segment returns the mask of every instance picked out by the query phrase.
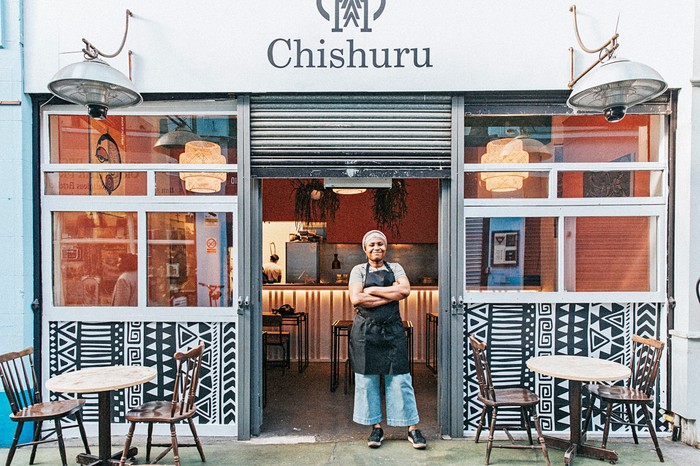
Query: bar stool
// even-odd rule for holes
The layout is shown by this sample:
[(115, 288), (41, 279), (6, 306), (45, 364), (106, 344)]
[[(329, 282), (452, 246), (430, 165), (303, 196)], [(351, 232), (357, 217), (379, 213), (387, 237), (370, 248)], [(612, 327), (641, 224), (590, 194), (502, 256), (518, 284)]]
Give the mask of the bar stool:
[[(330, 381), (330, 391), (334, 393), (339, 383), (339, 377), (340, 365), (339, 361), (340, 347), (340, 337), (347, 337), (349, 341), (349, 335), (353, 321), (349, 320), (335, 320), (332, 324), (331, 374)], [(414, 370), (414, 359), (413, 355), (414, 339), (413, 340), (414, 328), (413, 323), (410, 321), (402, 321), (403, 327), (407, 337), (407, 348), (409, 359), (410, 372), (413, 376)], [(344, 393), (348, 394), (348, 385), (352, 383), (352, 371), (349, 359), (345, 362), (344, 383)]]
[(353, 322), (352, 320), (336, 320), (331, 324), (332, 337), (331, 360), (330, 392), (334, 392), (339, 384), (339, 368), (340, 346), (340, 338), (343, 337), (349, 338), (349, 335)]

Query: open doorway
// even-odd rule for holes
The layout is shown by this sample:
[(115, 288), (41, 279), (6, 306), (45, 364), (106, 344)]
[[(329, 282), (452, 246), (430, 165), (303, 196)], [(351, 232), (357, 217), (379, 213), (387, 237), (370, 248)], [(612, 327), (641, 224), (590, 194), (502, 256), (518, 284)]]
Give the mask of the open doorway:
[[(264, 364), (264, 405), (261, 434), (265, 436), (312, 436), (318, 441), (366, 439), (370, 429), (352, 422), (354, 387), (350, 373), (346, 372), (347, 338), (341, 331), (338, 337), (338, 356), (334, 359), (333, 342), (333, 322), (352, 321), (354, 313), (347, 291), (348, 276), (353, 266), (366, 261), (360, 242), (365, 232), (375, 228), (373, 190), (351, 195), (341, 195), (334, 212), (322, 222), (306, 223), (295, 222), (295, 186), (310, 180), (290, 179), (263, 179), (262, 184), (262, 216), (261, 239), (263, 263), (267, 263), (273, 255), (281, 271), (279, 281), (272, 282), (261, 272), (263, 314), (287, 303), (296, 313), (305, 313), (302, 322), (287, 318), (283, 331), (289, 338), (289, 366), (284, 363), (286, 348), (267, 346), (268, 363)], [(394, 231), (386, 231), (389, 244), (386, 261), (401, 263), (411, 283), (411, 295), (400, 303), (402, 319), (410, 324), (413, 383), (417, 399), (421, 429), (428, 439), (439, 437), (437, 361), (437, 328), (435, 316), (438, 309), (438, 220), (440, 184), (438, 179), (406, 179), (406, 211)], [(385, 437), (405, 439), (404, 428), (385, 427)], [(332, 386), (333, 359), (338, 362), (336, 386)]]

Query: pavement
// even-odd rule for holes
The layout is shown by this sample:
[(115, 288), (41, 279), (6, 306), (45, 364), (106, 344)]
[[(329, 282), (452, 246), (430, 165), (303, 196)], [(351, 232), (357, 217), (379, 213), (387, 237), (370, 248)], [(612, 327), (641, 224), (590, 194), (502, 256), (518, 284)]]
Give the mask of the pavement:
[[(380, 448), (374, 449), (367, 448), (366, 441), (316, 442), (314, 436), (256, 437), (249, 441), (238, 441), (232, 438), (212, 437), (202, 437), (207, 466), (232, 465), (402, 465), (429, 465), (441, 464), (480, 465), (484, 464), (486, 445), (483, 440), (477, 444), (470, 438), (430, 440), (426, 450), (415, 450), (403, 435), (403, 429), (392, 431), (385, 430), (386, 439)], [(660, 464), (649, 439), (640, 438), (640, 445), (635, 445), (629, 438), (610, 438), (607, 446), (617, 451), (621, 457), (617, 465), (647, 465)], [(665, 437), (660, 442), (666, 465), (700, 465), (700, 450)], [(493, 448), (490, 465), (516, 465), (528, 466), (545, 463), (541, 451), (502, 449)], [(59, 454), (55, 444), (42, 445), (38, 450), (35, 465), (60, 465)], [(180, 448), (181, 465), (202, 465), (196, 448)], [(145, 464), (145, 437), (135, 436), (132, 445), (138, 447), (140, 451), (134, 464)], [(68, 464), (74, 464), (74, 459), (81, 449), (74, 439), (69, 439), (67, 447)], [(22, 448), (16, 452), (12, 465), (28, 464), (30, 448)], [(577, 457), (573, 463), (578, 466), (599, 466), (606, 464), (596, 459)], [(549, 455), (552, 465), (563, 464), (563, 451), (549, 448)], [(0, 464), (4, 464), (8, 450), (0, 448)], [(172, 464), (172, 454), (168, 454), (160, 464)], [(97, 439), (90, 439), (90, 444), (94, 445)], [(120, 446), (115, 444), (114, 451), (119, 450)], [(189, 441), (182, 437), (181, 442)]]

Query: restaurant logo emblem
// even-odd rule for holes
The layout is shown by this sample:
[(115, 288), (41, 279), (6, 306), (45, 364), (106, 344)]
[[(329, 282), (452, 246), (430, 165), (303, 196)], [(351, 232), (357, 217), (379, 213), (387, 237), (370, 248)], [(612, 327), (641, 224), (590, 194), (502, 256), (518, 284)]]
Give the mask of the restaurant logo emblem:
[(328, 21), (332, 21), (334, 25), (331, 32), (343, 32), (345, 27), (352, 26), (359, 28), (361, 32), (371, 32), (370, 21), (375, 21), (380, 17), (384, 10), (386, 4), (386, 0), (379, 0), (379, 5), (375, 8), (370, 6), (370, 0), (332, 0), (332, 20), (330, 12), (323, 6), (324, 0), (316, 0), (318, 12)]
[(395, 68), (420, 69), (432, 68), (431, 48), (405, 44), (401, 46), (381, 46), (373, 43), (374, 37), (365, 35), (359, 38), (357, 32), (372, 32), (372, 23), (383, 14), (387, 0), (316, 0), (316, 8), (322, 17), (332, 24), (331, 33), (344, 32), (348, 37), (335, 34), (332, 38), (320, 37), (317, 42), (306, 38), (278, 37), (272, 40), (267, 47), (267, 61), (273, 67), (279, 69), (387, 69)]

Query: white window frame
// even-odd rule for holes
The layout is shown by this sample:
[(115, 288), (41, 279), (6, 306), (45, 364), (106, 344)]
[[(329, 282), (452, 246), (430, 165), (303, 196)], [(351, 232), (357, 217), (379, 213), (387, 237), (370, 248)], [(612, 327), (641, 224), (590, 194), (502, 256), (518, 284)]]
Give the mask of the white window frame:
[[(147, 256), (147, 213), (152, 212), (210, 212), (233, 213), (232, 231), (233, 247), (237, 250), (237, 238), (238, 196), (228, 195), (206, 196), (156, 196), (155, 191), (156, 172), (178, 172), (182, 169), (176, 164), (111, 164), (107, 165), (52, 163), (50, 159), (49, 115), (85, 115), (84, 107), (72, 105), (68, 106), (53, 106), (44, 108), (41, 117), (41, 220), (43, 225), (53, 226), (52, 216), (57, 212), (137, 212), (138, 252), (139, 260), (138, 283), (147, 283), (147, 268), (144, 260)], [(234, 298), (228, 307), (181, 307), (147, 306), (147, 286), (139, 287), (138, 307), (91, 306), (58, 306), (54, 305), (53, 274), (54, 261), (53, 242), (53, 228), (43, 228), (41, 237), (42, 255), (42, 291), (44, 321), (139, 322), (217, 322), (230, 321), (237, 318), (237, 304)], [(46, 195), (46, 174), (60, 172), (117, 172), (145, 172), (147, 176), (147, 193), (143, 196), (128, 196), (110, 197), (104, 196)], [(223, 101), (206, 101), (148, 102), (133, 108), (110, 110), (110, 115), (141, 116), (152, 116), (182, 114), (208, 116), (237, 116), (236, 100), (232, 99)], [(187, 172), (214, 171), (238, 173), (238, 164), (194, 164), (187, 166)], [(234, 278), (231, 296), (237, 296), (237, 281), (240, 251), (235, 258), (232, 273)]]
[[(557, 264), (557, 291), (543, 292), (483, 290), (464, 290), (464, 301), (468, 303), (560, 303), (583, 302), (665, 302), (667, 272), (665, 258), (667, 247), (668, 171), (668, 145), (669, 129), (666, 118), (660, 116), (658, 146), (659, 162), (609, 163), (544, 163), (500, 165), (496, 164), (464, 164), (464, 173), (509, 171), (522, 172), (548, 172), (548, 196), (542, 198), (464, 199), (464, 219), (471, 218), (545, 217), (558, 219)], [(656, 221), (656, 230), (651, 232), (650, 245), (655, 248), (649, 261), (654, 260), (655, 270), (650, 271), (655, 279), (654, 291), (644, 292), (579, 292), (565, 291), (564, 274), (565, 270), (564, 219), (568, 217), (591, 217), (653, 217)], [(602, 171), (661, 172), (661, 196), (641, 197), (589, 198), (557, 198), (558, 172), (598, 172)], [(467, 275), (465, 262), (463, 276)]]

